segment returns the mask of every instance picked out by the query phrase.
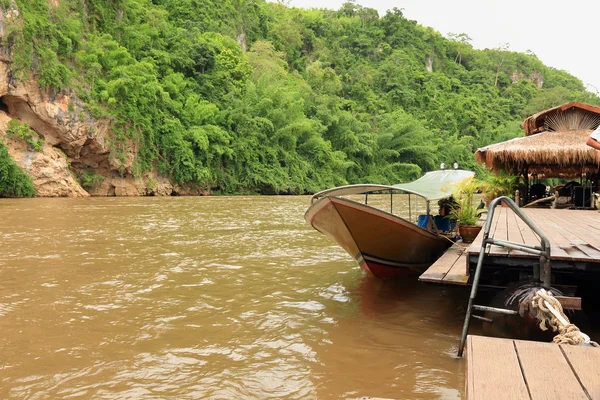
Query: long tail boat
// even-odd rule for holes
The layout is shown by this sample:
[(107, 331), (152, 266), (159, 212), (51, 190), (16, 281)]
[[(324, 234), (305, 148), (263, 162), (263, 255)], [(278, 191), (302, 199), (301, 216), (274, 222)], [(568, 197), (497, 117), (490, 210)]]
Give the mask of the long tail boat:
[[(410, 183), (393, 185), (363, 184), (342, 186), (325, 190), (312, 196), (311, 205), (305, 214), (305, 221), (316, 230), (332, 238), (357, 261), (361, 268), (379, 278), (393, 278), (404, 275), (409, 272), (422, 272), (435, 262), (452, 243), (444, 234), (430, 214), (430, 202), (451, 197), (452, 185), (474, 175), (472, 171), (458, 170), (440, 170), (427, 173), (422, 177)], [(426, 207), (426, 215), (418, 217), (418, 224), (391, 213), (394, 192), (408, 194), (409, 200), (413, 194), (425, 200)], [(390, 193), (390, 212), (376, 208), (368, 204), (369, 194)], [(364, 195), (364, 203), (359, 202), (343, 197), (353, 195)]]

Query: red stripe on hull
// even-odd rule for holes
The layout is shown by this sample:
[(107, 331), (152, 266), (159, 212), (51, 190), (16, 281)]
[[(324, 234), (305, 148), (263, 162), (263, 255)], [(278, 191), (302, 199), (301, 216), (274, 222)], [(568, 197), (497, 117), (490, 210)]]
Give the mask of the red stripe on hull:
[(391, 267), (371, 261), (360, 263), (361, 268), (365, 271), (380, 279), (390, 279), (394, 278), (403, 277), (410, 274), (414, 274), (415, 272), (409, 268), (395, 267)]

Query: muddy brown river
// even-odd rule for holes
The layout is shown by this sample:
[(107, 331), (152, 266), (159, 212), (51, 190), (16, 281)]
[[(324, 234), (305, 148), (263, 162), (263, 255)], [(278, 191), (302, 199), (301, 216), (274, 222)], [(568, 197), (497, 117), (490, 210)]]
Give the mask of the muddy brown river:
[(463, 394), (465, 364), (455, 357), (468, 293), (463, 289), (407, 282), (380, 281), (365, 275), (352, 258), (326, 237), (306, 226), (303, 219), (310, 197), (186, 197), (158, 198), (0, 199), (0, 399), (343, 399), (367, 396), (400, 399), (459, 399)]

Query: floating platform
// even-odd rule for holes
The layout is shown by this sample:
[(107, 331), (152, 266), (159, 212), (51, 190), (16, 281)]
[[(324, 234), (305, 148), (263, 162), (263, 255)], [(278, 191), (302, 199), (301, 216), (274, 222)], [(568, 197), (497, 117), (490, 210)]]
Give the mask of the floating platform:
[(600, 348), (584, 346), (559, 345), (551, 343), (504, 339), (475, 336), (468, 336), (466, 344), (466, 398), (470, 400), (481, 399), (571, 399), (600, 399)]
[[(594, 210), (532, 209), (522, 209), (549, 239), (551, 247), (551, 263), (553, 272), (591, 272), (600, 273), (600, 212)], [(469, 269), (476, 265), (483, 240), (483, 229), (474, 242), (467, 247), (458, 243), (454, 245), (426, 271), (419, 277), (421, 281), (445, 284), (464, 285), (469, 283)], [(539, 245), (540, 241), (534, 233), (509, 207), (498, 207), (492, 221), (490, 236), (496, 239), (532, 245)], [(489, 246), (485, 260), (486, 267), (523, 269), (529, 271), (535, 263), (539, 262), (539, 258), (530, 254), (497, 246)]]

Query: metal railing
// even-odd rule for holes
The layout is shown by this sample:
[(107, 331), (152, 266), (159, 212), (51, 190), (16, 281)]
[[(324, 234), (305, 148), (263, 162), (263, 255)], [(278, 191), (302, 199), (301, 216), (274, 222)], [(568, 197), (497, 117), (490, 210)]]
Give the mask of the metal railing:
[[(486, 251), (488, 245), (494, 245), (516, 250), (536, 255), (540, 257), (539, 265), (534, 267), (533, 274), (536, 281), (540, 282), (546, 290), (550, 289), (551, 279), (550, 253), (551, 249), (549, 240), (528, 216), (517, 206), (513, 200), (505, 196), (494, 199), (490, 204), (484, 230), (484, 234), (474, 276), (462, 333), (460, 345), (458, 351), (458, 357), (462, 357), (472, 315), (473, 310), (494, 312), (504, 314), (514, 315), (519, 314), (515, 311), (491, 307), (486, 307), (473, 304), (478, 290), (479, 281)], [(530, 227), (540, 239), (540, 245), (538, 246), (501, 240), (497, 240), (489, 237), (491, 227), (495, 209), (502, 202), (512, 209), (513, 212)], [(476, 316), (472, 316), (478, 319), (484, 319), (484, 317)]]

